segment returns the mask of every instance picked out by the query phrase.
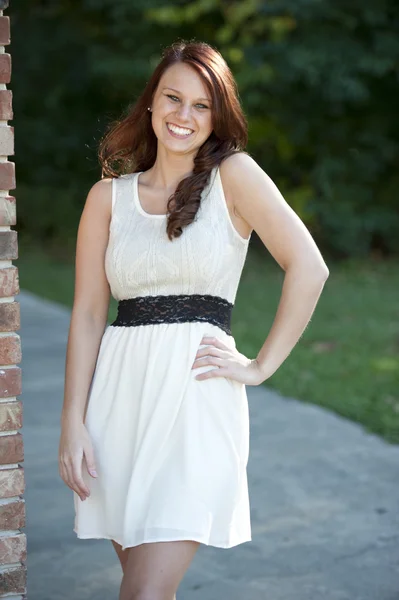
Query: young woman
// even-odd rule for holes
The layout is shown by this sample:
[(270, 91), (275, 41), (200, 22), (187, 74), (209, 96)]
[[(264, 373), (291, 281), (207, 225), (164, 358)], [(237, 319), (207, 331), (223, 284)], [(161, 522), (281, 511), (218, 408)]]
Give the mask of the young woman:
[[(79, 538), (110, 538), (120, 559), (123, 573), (119, 600), (171, 600), (200, 543), (225, 549), (251, 540), (250, 513), (246, 472), (249, 447), (249, 427), (246, 385), (258, 385), (270, 377), (286, 359), (307, 326), (329, 272), (309, 232), (261, 167), (244, 151), (247, 141), (247, 126), (232, 73), (218, 51), (206, 43), (178, 42), (167, 48), (143, 92), (129, 113), (111, 127), (99, 146), (104, 178), (94, 184), (88, 195), (78, 230), (75, 293), (67, 350), (65, 390), (59, 453), (60, 476), (74, 492), (75, 530)], [(281, 299), (272, 328), (255, 359), (239, 353), (230, 328), (231, 314), (252, 231), (256, 232), (285, 273)], [(110, 293), (119, 301), (117, 319), (106, 327)]]

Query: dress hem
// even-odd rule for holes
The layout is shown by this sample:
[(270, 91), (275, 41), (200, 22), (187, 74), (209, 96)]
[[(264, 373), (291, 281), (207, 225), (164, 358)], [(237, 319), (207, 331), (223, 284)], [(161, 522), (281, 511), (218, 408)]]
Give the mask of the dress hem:
[(114, 536), (110, 536), (105, 534), (96, 534), (80, 533), (75, 529), (73, 529), (79, 539), (101, 539), (112, 540), (122, 546), (122, 550), (128, 548), (137, 546), (144, 543), (166, 542), (179, 541), (193, 541), (201, 543), (205, 545), (221, 548), (231, 548), (240, 544), (252, 541), (252, 537), (250, 536), (239, 541), (233, 542), (213, 542), (195, 534), (191, 536), (184, 535), (182, 536), (167, 536), (164, 538), (158, 536), (152, 539), (148, 537), (143, 538), (139, 541), (124, 546), (121, 540)]

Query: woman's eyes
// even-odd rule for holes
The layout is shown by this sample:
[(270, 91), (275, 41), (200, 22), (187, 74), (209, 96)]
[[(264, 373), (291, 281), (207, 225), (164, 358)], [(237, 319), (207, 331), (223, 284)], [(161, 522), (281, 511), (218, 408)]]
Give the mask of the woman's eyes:
[[(172, 99), (175, 99), (179, 101), (179, 98), (173, 95), (167, 94), (167, 98), (168, 97)], [(209, 107), (201, 103), (199, 103), (195, 106), (199, 106), (206, 109)]]

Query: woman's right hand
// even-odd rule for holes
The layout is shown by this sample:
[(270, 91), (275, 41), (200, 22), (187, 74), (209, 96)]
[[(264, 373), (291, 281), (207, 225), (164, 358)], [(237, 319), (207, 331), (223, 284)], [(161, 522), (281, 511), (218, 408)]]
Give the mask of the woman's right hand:
[(79, 495), (83, 502), (90, 494), (90, 489), (86, 486), (82, 477), (82, 469), (83, 459), (85, 459), (88, 472), (92, 477), (97, 477), (92, 443), (88, 432), (84, 424), (80, 422), (78, 425), (69, 423), (62, 426), (59, 448), (59, 473), (64, 482), (74, 491)]

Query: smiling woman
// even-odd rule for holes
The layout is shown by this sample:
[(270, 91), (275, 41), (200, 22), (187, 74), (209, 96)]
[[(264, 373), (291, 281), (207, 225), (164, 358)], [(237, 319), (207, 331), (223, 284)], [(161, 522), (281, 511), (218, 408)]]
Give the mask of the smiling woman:
[[(59, 458), (61, 478), (74, 490), (75, 531), (79, 537), (111, 539), (124, 571), (119, 600), (144, 599), (171, 600), (200, 543), (226, 549), (252, 540), (247, 475), (249, 448), (249, 416), (246, 385), (259, 385), (274, 372), (293, 348), (311, 315), (327, 274), (325, 266), (309, 233), (264, 172), (244, 150), (247, 140), (247, 126), (232, 73), (220, 53), (206, 43), (180, 42), (168, 47), (137, 102), (126, 117), (113, 125), (101, 142), (99, 155), (105, 177), (90, 189), (80, 223), (77, 240), (75, 293), (67, 352), (66, 376)], [(231, 328), (232, 311), (251, 236), (254, 228), (288, 276), (274, 326), (256, 358), (248, 358), (238, 350)], [(118, 302), (117, 318), (106, 327), (110, 292)]]

